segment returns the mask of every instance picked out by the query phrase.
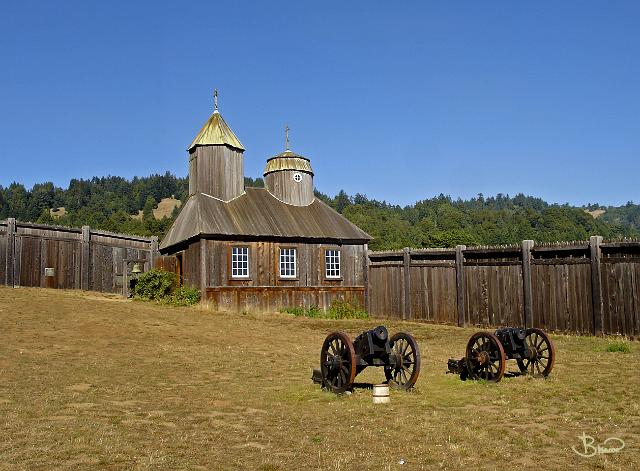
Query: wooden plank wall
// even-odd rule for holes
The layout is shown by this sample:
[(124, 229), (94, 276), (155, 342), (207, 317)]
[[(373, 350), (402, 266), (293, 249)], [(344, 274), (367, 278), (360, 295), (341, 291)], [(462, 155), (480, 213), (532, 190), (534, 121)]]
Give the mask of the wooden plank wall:
[(386, 318), (403, 318), (404, 286), (402, 266), (402, 258), (399, 263), (395, 263), (391, 260), (381, 260), (379, 263), (370, 265), (369, 274), (369, 282), (368, 311), (377, 317)]
[[(375, 317), (413, 320), (435, 323), (489, 327), (516, 326), (538, 327), (552, 331), (585, 334), (606, 334), (640, 337), (640, 241), (604, 242), (595, 235), (590, 241), (536, 245), (531, 241), (525, 241), (520, 245), (492, 247), (461, 247), (457, 249), (427, 249), (369, 253), (368, 311)], [(461, 273), (456, 266), (456, 250), (461, 254)]]
[(465, 282), (464, 286), (465, 304), (465, 319), (468, 324), (482, 326), (499, 326), (524, 325), (524, 301), (522, 263), (522, 258), (519, 247), (505, 247), (498, 251), (488, 251), (484, 249), (475, 249), (471, 248), (464, 250), (464, 272)]
[(421, 321), (444, 324), (457, 324), (457, 300), (455, 256), (455, 250), (434, 250), (432, 251), (414, 251), (410, 253), (409, 281), (410, 287), (410, 305), (407, 313), (409, 318)]
[[(226, 311), (273, 311), (283, 307), (306, 306), (316, 306), (321, 309), (327, 309), (335, 299), (351, 300), (361, 306), (365, 303), (365, 278), (366, 250), (364, 245), (345, 244), (341, 245), (293, 241), (285, 243), (270, 241), (232, 241), (204, 239), (193, 243), (176, 255), (181, 256), (184, 273), (183, 281), (186, 285), (200, 288), (204, 294), (203, 298), (215, 309)], [(249, 247), (249, 277), (244, 279), (233, 279), (231, 275), (231, 251), (234, 246)], [(296, 248), (297, 277), (287, 280), (278, 276), (280, 248)], [(325, 275), (325, 249), (337, 249), (341, 250), (341, 278), (328, 280)]]
[(574, 244), (565, 246), (561, 245), (549, 245), (532, 248), (532, 289), (535, 294), (533, 301), (533, 321), (535, 326), (548, 330), (584, 333), (594, 333), (594, 313), (589, 244), (580, 245)]
[(601, 270), (602, 274), (603, 328), (606, 332), (614, 332), (630, 336), (638, 336), (640, 332), (640, 244), (622, 243), (602, 244)]
[(160, 256), (155, 259), (154, 268), (175, 273), (180, 274), (179, 266), (177, 257), (173, 256)]
[(7, 224), (0, 221), (0, 285), (8, 285), (7, 276), (7, 239)]
[[(325, 286), (345, 287), (352, 286), (364, 287), (364, 265), (366, 256), (364, 246), (347, 244), (340, 245), (315, 243), (244, 242), (232, 241), (206, 240), (200, 243), (205, 244), (206, 262), (206, 287), (233, 286), (277, 286), (300, 287)], [(245, 246), (249, 248), (249, 279), (231, 279), (230, 266), (230, 254), (233, 246)], [(297, 260), (297, 275), (295, 279), (283, 279), (278, 276), (279, 248), (295, 248)], [(325, 279), (324, 263), (325, 249), (337, 249), (341, 250), (341, 279)], [(189, 253), (184, 254), (183, 264), (188, 262)]]
[(244, 286), (240, 287), (210, 287), (206, 289), (204, 298), (214, 310), (225, 312), (272, 312), (284, 307), (295, 307), (302, 306), (307, 307), (315, 306), (322, 310), (329, 308), (334, 300), (338, 299), (348, 301), (360, 306), (364, 305), (364, 287), (274, 287), (261, 287)]
[[(66, 289), (85, 289), (106, 292), (121, 292), (125, 267), (130, 271), (132, 264), (131, 260), (142, 260), (145, 271), (152, 267), (153, 259), (159, 255), (157, 251), (157, 238), (146, 238), (91, 230), (88, 226), (80, 229), (17, 222), (10, 220), (0, 223), (0, 284), (12, 286), (43, 287)], [(54, 268), (54, 276), (45, 276), (46, 268)]]

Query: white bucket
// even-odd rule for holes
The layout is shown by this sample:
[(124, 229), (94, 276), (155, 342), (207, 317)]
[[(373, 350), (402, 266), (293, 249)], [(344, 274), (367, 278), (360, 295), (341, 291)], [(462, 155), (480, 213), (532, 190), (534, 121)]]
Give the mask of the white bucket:
[(386, 384), (373, 385), (373, 404), (379, 404), (388, 403), (390, 402), (389, 391), (389, 386), (390, 385)]

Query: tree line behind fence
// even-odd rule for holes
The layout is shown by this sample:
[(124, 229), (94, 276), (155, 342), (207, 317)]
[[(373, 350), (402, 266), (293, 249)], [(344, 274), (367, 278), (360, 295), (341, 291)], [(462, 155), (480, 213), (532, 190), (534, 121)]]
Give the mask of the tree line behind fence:
[[(370, 252), (367, 273), (366, 302), (368, 311), (375, 317), (459, 325), (540, 327), (544, 329), (585, 334), (617, 334), (640, 337), (640, 241), (604, 242), (600, 236), (592, 236), (589, 241), (537, 245), (531, 240), (518, 245), (491, 247), (471, 247), (459, 246), (454, 249), (405, 249), (401, 251)], [(134, 263), (139, 263), (145, 271), (167, 258), (158, 256), (158, 239), (95, 231), (86, 226), (78, 229), (0, 220), (0, 283), (9, 286), (27, 286), (90, 290), (126, 294), (127, 280)]]

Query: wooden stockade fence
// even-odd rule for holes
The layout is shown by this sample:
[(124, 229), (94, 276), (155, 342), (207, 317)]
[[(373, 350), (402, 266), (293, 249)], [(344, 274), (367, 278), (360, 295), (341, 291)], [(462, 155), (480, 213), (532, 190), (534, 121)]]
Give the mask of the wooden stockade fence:
[(149, 238), (105, 232), (91, 229), (87, 226), (80, 228), (72, 228), (17, 222), (11, 218), (5, 221), (0, 221), (0, 285), (78, 289), (117, 293), (126, 293), (127, 278), (130, 274), (133, 264), (140, 263), (145, 271), (153, 267), (154, 261), (158, 256), (158, 241), (156, 237)]
[(640, 241), (604, 242), (600, 236), (592, 236), (589, 241), (537, 245), (531, 240), (518, 245), (491, 247), (471, 247), (459, 246), (454, 249), (405, 249), (401, 251), (369, 252), (367, 308), (374, 317), (394, 318), (465, 326), (470, 325), (493, 327), (511, 325), (543, 328), (554, 331), (588, 334), (618, 334), (637, 338), (640, 334)]
[[(371, 316), (467, 326), (532, 326), (554, 331), (588, 334), (618, 334), (636, 338), (640, 337), (640, 241), (603, 242), (600, 236), (592, 236), (589, 241), (537, 245), (531, 240), (518, 245), (491, 247), (471, 247), (459, 246), (454, 249), (405, 249), (401, 251), (369, 252), (365, 281), (365, 301)], [(10, 219), (0, 222), (0, 285), (79, 289), (126, 294), (127, 279), (134, 263), (141, 263), (144, 271), (155, 266), (180, 273), (175, 257), (160, 257), (157, 239), (111, 233), (93, 230), (88, 227), (70, 228), (18, 222)]]

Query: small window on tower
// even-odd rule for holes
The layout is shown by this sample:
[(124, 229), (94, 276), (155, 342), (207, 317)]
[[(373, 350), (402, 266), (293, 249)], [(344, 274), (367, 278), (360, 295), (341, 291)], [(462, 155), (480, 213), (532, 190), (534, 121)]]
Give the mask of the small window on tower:
[(302, 176), (301, 173), (297, 172), (293, 174), (293, 177), (294, 181), (299, 182), (302, 180)]

